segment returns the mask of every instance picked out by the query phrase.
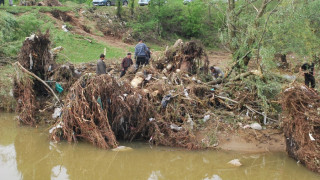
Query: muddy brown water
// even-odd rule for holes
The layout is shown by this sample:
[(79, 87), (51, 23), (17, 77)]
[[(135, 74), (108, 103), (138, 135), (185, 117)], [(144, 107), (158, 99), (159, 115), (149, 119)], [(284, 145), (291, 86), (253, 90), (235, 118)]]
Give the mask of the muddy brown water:
[[(164, 179), (175, 180), (183, 179), (198, 180), (264, 180), (320, 180), (320, 175), (313, 173), (286, 156), (284, 152), (274, 153), (251, 154), (234, 152), (212, 151), (188, 151), (183, 149), (179, 149), (163, 147), (152, 147), (144, 143), (128, 143), (123, 145), (133, 147), (133, 151), (119, 152), (98, 149), (86, 143), (71, 144), (65, 143), (50, 143), (48, 139), (48, 130), (43, 128), (38, 128), (20, 127), (14, 119), (15, 115), (13, 114), (0, 113), (0, 180), (6, 180), (23, 179), (28, 180), (65, 179), (82, 180), (80, 179), (125, 180), (160, 180)], [(226, 163), (233, 159), (239, 159), (244, 166), (239, 167), (234, 167)]]

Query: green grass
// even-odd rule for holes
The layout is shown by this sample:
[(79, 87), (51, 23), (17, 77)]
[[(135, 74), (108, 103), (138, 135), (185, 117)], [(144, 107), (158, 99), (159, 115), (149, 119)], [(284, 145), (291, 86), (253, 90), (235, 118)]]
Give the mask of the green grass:
[(1, 86), (0, 93), (0, 110), (11, 111), (13, 111), (15, 108), (15, 101), (11, 93), (12, 93), (12, 89), (13, 81), (12, 83), (14, 68), (10, 65), (6, 65), (8, 66), (0, 66), (0, 88)]
[[(109, 59), (117, 59), (125, 56), (125, 51), (123, 49), (110, 46), (110, 45), (104, 43), (100, 43), (96, 41), (89, 38), (84, 39), (84, 37), (79, 35), (75, 35), (70, 33), (64, 32), (60, 30), (54, 29), (51, 33), (53, 37), (53, 42), (54, 47), (61, 46), (65, 49), (60, 53), (59, 58), (60, 62), (62, 60), (67, 60), (73, 63), (91, 62), (99, 58), (100, 54), (104, 52), (104, 48), (106, 48), (106, 53), (107, 51), (106, 58)], [(85, 39), (89, 39), (93, 41), (92, 42), (91, 44), (88, 40)]]

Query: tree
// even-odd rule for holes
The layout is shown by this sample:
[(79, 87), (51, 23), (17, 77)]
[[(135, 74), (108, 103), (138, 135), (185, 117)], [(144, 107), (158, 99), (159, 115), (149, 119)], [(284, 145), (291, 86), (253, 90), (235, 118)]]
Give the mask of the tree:
[(116, 2), (117, 6), (117, 10), (116, 13), (117, 17), (121, 19), (122, 7), (122, 1), (121, 0), (117, 0)]
[(130, 9), (131, 15), (133, 18), (135, 5), (135, 0), (131, 0), (130, 3)]

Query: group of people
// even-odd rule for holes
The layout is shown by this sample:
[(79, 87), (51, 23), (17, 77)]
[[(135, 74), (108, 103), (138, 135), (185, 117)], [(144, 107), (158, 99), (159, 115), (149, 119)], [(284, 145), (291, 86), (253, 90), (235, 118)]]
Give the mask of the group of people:
[[(137, 44), (135, 48), (134, 59), (136, 60), (135, 67), (135, 73), (139, 68), (141, 66), (148, 65), (151, 58), (151, 54), (150, 48), (146, 46), (142, 39), (139, 39), (139, 43)], [(312, 88), (315, 88), (314, 67), (314, 63), (310, 64), (306, 63), (300, 67), (300, 72), (304, 75), (305, 81), (305, 85)], [(121, 72), (120, 77), (124, 76), (129, 67), (133, 65), (132, 54), (129, 52), (126, 57), (122, 60), (121, 67)], [(101, 54), (99, 59), (97, 63), (96, 74), (98, 75), (102, 74), (106, 74), (106, 65), (104, 61), (106, 55), (102, 54)], [(211, 75), (212, 75), (214, 79), (224, 78), (224, 73), (220, 68), (215, 66), (211, 66), (210, 69)]]
[[(135, 67), (135, 71), (136, 71), (140, 68), (138, 67), (149, 64), (149, 60), (150, 62), (152, 52), (151, 52), (149, 46), (148, 48), (141, 38), (135, 48), (134, 58), (136, 61)], [(129, 51), (126, 56), (122, 61), (121, 66), (121, 72), (120, 77), (124, 76), (131, 65), (133, 65), (132, 55)], [(105, 55), (101, 53), (100, 58), (97, 63), (96, 73), (97, 75), (106, 74), (106, 65), (104, 61), (105, 57)]]
[[(3, 7), (5, 4), (5, 0), (0, 0), (0, 7), (2, 3)], [(9, 0), (9, 5), (12, 6), (13, 4), (13, 0)]]
[(308, 87), (315, 88), (315, 79), (314, 74), (315, 76), (314, 69), (314, 63), (311, 64), (311, 65), (308, 63), (304, 63), (300, 68), (300, 73), (304, 75), (305, 81), (305, 85)]

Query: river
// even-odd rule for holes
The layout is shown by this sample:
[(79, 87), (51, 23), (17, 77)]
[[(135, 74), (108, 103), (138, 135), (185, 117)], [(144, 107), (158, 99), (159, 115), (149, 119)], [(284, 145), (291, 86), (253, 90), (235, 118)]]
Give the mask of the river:
[[(83, 179), (120, 180), (155, 180), (168, 179), (177, 180), (181, 179), (188, 180), (262, 180), (319, 180), (320, 176), (310, 171), (292, 159), (288, 158), (284, 152), (255, 154), (206, 150), (207, 151), (190, 151), (182, 149), (163, 147), (156, 147), (143, 143), (126, 143), (121, 144), (133, 148), (131, 151), (120, 152), (98, 149), (87, 143), (69, 144), (65, 142), (59, 143), (53, 143), (48, 140), (48, 130), (43, 128), (20, 127), (15, 120), (15, 114), (0, 113), (0, 180), (7, 180), (21, 179), (28, 180), (39, 180), (56, 179), (63, 180), (68, 179), (79, 180)], [(243, 165), (238, 168), (227, 163), (234, 159), (239, 159)]]

